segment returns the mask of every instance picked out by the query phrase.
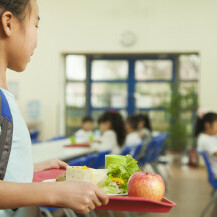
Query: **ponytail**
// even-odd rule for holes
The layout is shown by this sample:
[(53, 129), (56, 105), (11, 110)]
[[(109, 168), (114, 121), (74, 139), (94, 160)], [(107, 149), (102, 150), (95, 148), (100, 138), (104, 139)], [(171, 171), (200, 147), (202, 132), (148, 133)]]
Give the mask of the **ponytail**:
[(121, 115), (117, 112), (112, 110), (113, 111), (106, 112), (100, 116), (98, 120), (98, 124), (109, 121), (111, 123), (111, 127), (112, 129), (116, 134), (118, 142), (118, 144), (121, 148), (124, 144), (126, 136), (126, 132), (125, 125), (124, 121)]
[(196, 137), (200, 135), (199, 134), (205, 131), (205, 123), (207, 123), (211, 124), (215, 121), (217, 121), (217, 113), (209, 112), (210, 113), (206, 113), (201, 119), (201, 117), (197, 117), (196, 123), (195, 126), (195, 132), (194, 134)]

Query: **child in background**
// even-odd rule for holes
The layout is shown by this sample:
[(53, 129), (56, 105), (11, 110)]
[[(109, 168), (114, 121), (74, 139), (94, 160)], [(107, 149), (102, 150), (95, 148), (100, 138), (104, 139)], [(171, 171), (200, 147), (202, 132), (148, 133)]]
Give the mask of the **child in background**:
[(101, 143), (96, 146), (98, 146), (100, 150), (111, 150), (113, 155), (114, 154), (119, 154), (123, 145), (124, 145), (126, 134), (124, 123), (122, 116), (117, 112), (113, 111), (109, 111), (111, 112), (106, 112), (99, 117), (98, 122), (100, 130), (102, 134), (101, 137), (98, 142)]
[(91, 117), (85, 117), (84, 119), (83, 117), (82, 124), (82, 128), (75, 133), (75, 139), (76, 143), (87, 143), (91, 141), (93, 134), (94, 121), (93, 120)]
[(139, 117), (137, 118), (139, 119), (138, 124), (138, 128), (139, 134), (141, 138), (141, 139), (145, 140), (143, 139), (150, 139), (152, 136), (152, 129), (150, 120), (148, 115), (146, 114), (139, 114), (135, 116)]
[[(40, 18), (38, 6), (36, 0), (1, 0), (0, 3), (0, 62), (0, 89), (4, 94), (9, 104), (13, 120), (13, 133), (11, 151), (5, 174), (4, 181), (0, 180), (0, 193), (1, 197), (0, 206), (0, 217), (41, 217), (39, 206), (44, 205), (69, 208), (81, 213), (86, 213), (98, 206), (108, 203), (108, 197), (103, 191), (95, 186), (88, 183), (75, 182), (53, 183), (32, 183), (33, 171), (40, 171), (55, 168), (66, 168), (67, 164), (58, 160), (53, 160), (33, 165), (31, 149), (31, 139), (25, 122), (16, 104), (13, 94), (8, 91), (6, 77), (6, 72), (7, 68), (19, 72), (25, 70), (26, 66), (34, 52), (37, 45), (37, 31)], [(3, 163), (0, 156), (1, 165)], [(44, 78), (38, 78), (39, 81)], [(2, 143), (0, 144), (1, 149)]]
[(127, 118), (126, 122), (125, 126), (126, 124), (127, 135), (126, 139), (125, 146), (129, 146), (136, 145), (140, 144), (142, 141), (142, 140), (139, 135), (138, 128), (139, 121), (138, 117), (134, 115), (135, 116), (131, 116)]
[(198, 151), (202, 151), (207, 153), (210, 160), (213, 171), (216, 178), (217, 178), (217, 141), (216, 137), (217, 133), (217, 113), (208, 112), (210, 113), (206, 113), (203, 117), (197, 119), (195, 130), (195, 136), (198, 137), (197, 142), (197, 147)]

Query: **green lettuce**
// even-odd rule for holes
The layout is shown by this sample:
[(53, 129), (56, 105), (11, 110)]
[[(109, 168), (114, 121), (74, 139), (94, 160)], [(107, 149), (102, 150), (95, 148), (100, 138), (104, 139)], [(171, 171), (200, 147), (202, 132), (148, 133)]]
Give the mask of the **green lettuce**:
[(124, 184), (120, 184), (120, 192), (117, 194), (123, 194), (127, 193), (127, 187), (128, 181), (132, 174), (133, 174), (136, 172), (140, 172), (137, 162), (131, 155), (125, 155), (126, 161), (121, 163), (120, 162), (116, 164), (115, 163), (109, 164), (107, 168), (108, 170), (108, 177), (106, 180), (104, 188), (107, 194), (111, 189), (112, 187), (112, 189), (115, 188), (111, 186), (113, 181), (112, 182), (112, 178), (120, 178), (124, 180)]

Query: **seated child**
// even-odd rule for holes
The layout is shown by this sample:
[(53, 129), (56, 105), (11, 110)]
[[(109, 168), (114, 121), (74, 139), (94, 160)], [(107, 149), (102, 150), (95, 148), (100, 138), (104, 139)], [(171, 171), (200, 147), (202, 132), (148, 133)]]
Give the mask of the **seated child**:
[(211, 163), (212, 169), (215, 176), (217, 179), (217, 141), (216, 137), (217, 133), (217, 113), (214, 113), (210, 112), (206, 114), (201, 118), (198, 118), (195, 129), (195, 135), (198, 139), (197, 140), (197, 147), (198, 151), (202, 151), (207, 153), (210, 161)]
[(101, 133), (102, 133), (100, 138), (97, 145), (96, 143), (95, 146), (100, 150), (111, 150), (112, 154), (119, 154), (123, 145), (124, 145), (126, 135), (124, 123), (122, 116), (117, 112), (113, 111), (108, 111), (110, 112), (106, 112), (99, 117), (98, 122)]
[(127, 118), (125, 126), (126, 126), (127, 135), (125, 143), (125, 146), (137, 145), (141, 143), (142, 141), (142, 140), (139, 135), (138, 128), (138, 124), (139, 120), (137, 116), (131, 116)]
[(82, 126), (80, 130), (79, 130), (75, 133), (75, 137), (76, 143), (86, 143), (90, 141), (92, 136), (93, 136), (93, 132), (94, 122), (92, 118), (90, 117), (86, 117), (84, 118), (83, 118), (82, 122)]
[(142, 140), (143, 139), (151, 139), (152, 135), (152, 129), (150, 120), (148, 115), (146, 114), (138, 114), (137, 116), (139, 120), (138, 127), (139, 134)]

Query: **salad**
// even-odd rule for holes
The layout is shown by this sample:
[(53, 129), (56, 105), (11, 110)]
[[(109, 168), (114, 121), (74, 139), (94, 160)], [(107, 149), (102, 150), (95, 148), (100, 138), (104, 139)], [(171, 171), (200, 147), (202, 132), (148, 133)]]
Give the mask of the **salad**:
[(107, 178), (105, 182), (103, 187), (100, 187), (108, 194), (127, 194), (127, 187), (128, 181), (132, 174), (136, 172), (140, 172), (137, 162), (131, 155), (122, 156), (120, 155), (106, 155), (105, 160), (105, 166), (108, 171)]

